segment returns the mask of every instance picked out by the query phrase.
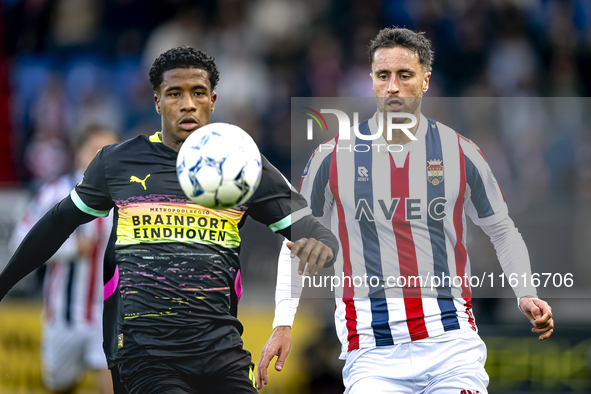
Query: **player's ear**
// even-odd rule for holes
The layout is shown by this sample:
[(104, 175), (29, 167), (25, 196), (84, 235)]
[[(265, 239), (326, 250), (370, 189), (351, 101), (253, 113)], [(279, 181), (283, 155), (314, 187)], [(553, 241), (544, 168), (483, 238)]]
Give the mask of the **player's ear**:
[(217, 99), (217, 93), (214, 92), (211, 96), (210, 111), (210, 113), (213, 113), (214, 111), (215, 103)]
[(426, 73), (425, 73), (423, 81), (422, 90), (423, 93), (427, 92), (428, 88), (429, 88), (429, 84), (431, 73), (432, 72), (428, 72)]
[(158, 114), (162, 114), (161, 109), (160, 101), (160, 97), (158, 93), (155, 93), (154, 96), (154, 98), (156, 110)]

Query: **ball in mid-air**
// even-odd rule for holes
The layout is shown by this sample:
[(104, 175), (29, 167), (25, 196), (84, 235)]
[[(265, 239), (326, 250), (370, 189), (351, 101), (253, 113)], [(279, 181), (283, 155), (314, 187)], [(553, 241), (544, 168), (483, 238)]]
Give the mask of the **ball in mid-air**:
[(215, 209), (228, 209), (244, 204), (254, 193), (260, 182), (262, 171), (261, 155), (255, 142), (244, 130), (237, 126), (225, 123), (211, 123), (196, 130), (184, 141), (177, 158), (177, 174), (180, 185), (186, 196), (194, 202), (205, 207)]

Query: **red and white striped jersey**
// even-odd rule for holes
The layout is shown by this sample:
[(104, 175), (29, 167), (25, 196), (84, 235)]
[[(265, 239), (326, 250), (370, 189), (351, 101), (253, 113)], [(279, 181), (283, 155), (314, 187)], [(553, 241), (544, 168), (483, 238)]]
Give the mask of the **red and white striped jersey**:
[[(102, 326), (103, 292), (103, 260), (105, 250), (112, 226), (112, 218), (110, 217), (99, 218), (81, 226), (70, 236), (58, 251), (47, 263), (47, 269), (44, 282), (44, 322), (46, 326), (79, 328), (86, 329), (90, 326)], [(69, 194), (82, 177), (82, 172), (72, 175), (66, 175), (42, 187), (27, 208), (23, 217), (15, 228), (10, 243), (14, 251), (32, 227), (47, 211)], [(78, 240), (82, 237), (92, 242), (91, 254), (87, 257), (77, 256)]]
[[(466, 214), (478, 225), (493, 225), (506, 218), (508, 213), (503, 194), (482, 154), (477, 146), (448, 127), (421, 115), (415, 141), (405, 145), (401, 152), (391, 153), (383, 137), (373, 141), (359, 139), (346, 141), (336, 137), (320, 146), (313, 154), (302, 176), (300, 191), (307, 199), (314, 215), (338, 237), (341, 244), (334, 271), (340, 277), (378, 277), (369, 287), (359, 286), (350, 280), (337, 290), (335, 316), (337, 332), (345, 352), (358, 348), (388, 345), (435, 337), (454, 330), (476, 329), (471, 311), (471, 292), (469, 286), (451, 284), (451, 278), (471, 274), (466, 247)], [(365, 135), (377, 133), (376, 116), (359, 124), (359, 131)], [(432, 277), (450, 278), (440, 286), (430, 287)], [(420, 282), (411, 282), (411, 277), (421, 277)], [(397, 279), (409, 279), (406, 285)]]

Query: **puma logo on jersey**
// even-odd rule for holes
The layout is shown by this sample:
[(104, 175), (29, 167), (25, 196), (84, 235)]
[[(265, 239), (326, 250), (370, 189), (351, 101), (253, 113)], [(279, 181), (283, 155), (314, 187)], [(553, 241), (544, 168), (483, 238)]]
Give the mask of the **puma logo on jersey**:
[(130, 182), (135, 182), (139, 183), (143, 186), (144, 190), (146, 190), (146, 186), (145, 183), (147, 179), (152, 175), (150, 174), (148, 174), (143, 180), (141, 179), (136, 176), (131, 176), (130, 178)]

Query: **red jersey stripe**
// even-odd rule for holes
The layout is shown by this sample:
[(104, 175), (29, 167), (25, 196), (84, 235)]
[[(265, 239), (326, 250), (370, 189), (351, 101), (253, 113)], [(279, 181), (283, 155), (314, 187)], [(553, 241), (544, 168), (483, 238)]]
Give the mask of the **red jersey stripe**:
[[(411, 229), (410, 224), (405, 218), (405, 209), (404, 198), (409, 198), (409, 161), (410, 155), (407, 155), (405, 163), (403, 168), (397, 168), (390, 154), (391, 188), (391, 198), (400, 198), (402, 203), (398, 206), (392, 219), (392, 225), (398, 249), (398, 253), (400, 265), (400, 276), (408, 278), (406, 283), (410, 283), (409, 276), (418, 276), (418, 269), (415, 245)], [(420, 288), (403, 287), (403, 292), (407, 324), (410, 336), (412, 341), (428, 337), (428, 332), (425, 323), (423, 307)]]

